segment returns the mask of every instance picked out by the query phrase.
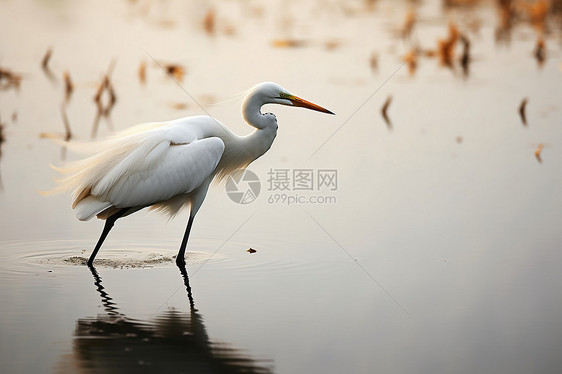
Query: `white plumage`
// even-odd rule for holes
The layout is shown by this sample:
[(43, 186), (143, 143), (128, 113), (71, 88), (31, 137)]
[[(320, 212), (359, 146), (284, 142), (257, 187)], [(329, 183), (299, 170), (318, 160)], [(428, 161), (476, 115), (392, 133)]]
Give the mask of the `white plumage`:
[(237, 136), (213, 117), (203, 116), (187, 117), (167, 122), (142, 124), (123, 131), (107, 139), (83, 146), (90, 156), (70, 164), (66, 168), (55, 168), (67, 176), (59, 181), (58, 190), (73, 189), (75, 195), (73, 204), (78, 220), (88, 220), (95, 216), (107, 220), (101, 236), (88, 262), (90, 266), (102, 243), (116, 220), (146, 207), (166, 213), (172, 217), (184, 206), (191, 205), (189, 222), (176, 261), (180, 265), (185, 264), (183, 257), (192, 222), (204, 199), (209, 186), (213, 179), (222, 180), (233, 171), (245, 167), (269, 149), (276, 135), (277, 123), (275, 116), (271, 113), (261, 114), (260, 109), (263, 104), (270, 103), (303, 107), (332, 114), (330, 111), (292, 95), (275, 83), (267, 82), (256, 85), (247, 96), (242, 107), (243, 118), (256, 130), (247, 136)]

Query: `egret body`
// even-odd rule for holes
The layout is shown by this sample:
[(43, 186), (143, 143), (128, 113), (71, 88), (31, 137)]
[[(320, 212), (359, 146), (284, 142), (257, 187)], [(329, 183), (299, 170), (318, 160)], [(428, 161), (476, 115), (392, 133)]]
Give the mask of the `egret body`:
[(238, 136), (217, 120), (208, 116), (191, 116), (170, 121), (137, 125), (92, 145), (92, 155), (57, 171), (68, 175), (59, 181), (59, 189), (73, 189), (75, 194), (72, 206), (79, 220), (88, 220), (95, 217), (106, 221), (101, 235), (87, 263), (91, 267), (95, 257), (116, 220), (147, 207), (166, 213), (172, 217), (184, 206), (190, 205), (189, 221), (176, 260), (178, 266), (185, 265), (184, 255), (194, 218), (203, 202), (212, 179), (222, 180), (235, 170), (244, 168), (269, 150), (275, 138), (278, 127), (276, 117), (270, 113), (261, 113), (261, 106), (269, 103), (306, 108), (330, 114), (330, 111), (293, 95), (275, 83), (265, 82), (252, 87), (242, 105), (242, 115), (246, 122), (255, 129), (250, 135)]

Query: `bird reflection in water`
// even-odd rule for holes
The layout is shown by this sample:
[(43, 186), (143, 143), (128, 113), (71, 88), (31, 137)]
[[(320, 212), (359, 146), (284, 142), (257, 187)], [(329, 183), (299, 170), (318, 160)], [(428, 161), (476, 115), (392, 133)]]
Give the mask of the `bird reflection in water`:
[(244, 352), (223, 343), (214, 342), (209, 339), (202, 317), (195, 308), (186, 267), (179, 267), (186, 288), (190, 305), (190, 312), (186, 313), (176, 310), (168, 310), (150, 320), (143, 321), (129, 318), (119, 312), (116, 304), (104, 289), (101, 278), (94, 267), (90, 267), (97, 290), (100, 294), (105, 313), (93, 318), (85, 318), (77, 320), (72, 358), (65, 361), (60, 367), (61, 371), (106, 372), (178, 372), (201, 373), (271, 373), (272, 360), (254, 360)]

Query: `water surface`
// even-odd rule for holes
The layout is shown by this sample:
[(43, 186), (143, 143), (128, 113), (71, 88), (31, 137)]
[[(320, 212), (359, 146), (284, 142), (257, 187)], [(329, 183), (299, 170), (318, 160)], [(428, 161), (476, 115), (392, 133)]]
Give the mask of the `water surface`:
[[(5, 1), (0, 4), (0, 67), (21, 75), (20, 87), (4, 87), (0, 92), (0, 116), (3, 126), (0, 163), (0, 366), (2, 372), (89, 372), (126, 371), (302, 373), (319, 372), (556, 373), (561, 371), (562, 318), (561, 232), (562, 212), (562, 78), (560, 2), (550, 1), (543, 20), (540, 2), (530, 8), (514, 4), (510, 13), (495, 2), (296, 1), (270, 2), (217, 1), (212, 7), (201, 1)], [(78, 222), (71, 211), (69, 195), (42, 196), (37, 192), (51, 189), (55, 172), (48, 167), (77, 157), (46, 138), (64, 138), (63, 106), (75, 142), (104, 136), (134, 124), (209, 112), (241, 135), (250, 131), (239, 115), (238, 93), (265, 80), (278, 82), (294, 93), (335, 111), (336, 117), (277, 105), (264, 108), (277, 114), (280, 129), (272, 150), (249, 167), (261, 181), (260, 195), (250, 204), (234, 204), (222, 188), (212, 188), (195, 222), (188, 248), (187, 277), (172, 263), (187, 221), (187, 211), (170, 221), (156, 214), (140, 212), (117, 222), (100, 253), (95, 273), (83, 265), (102, 229), (101, 221)], [(307, 190), (273, 190), (271, 176), (282, 171), (337, 171), (337, 185)], [(471, 44), (468, 70), (462, 69), (462, 42), (457, 40), (449, 68), (436, 54), (439, 39), (448, 40), (451, 21)], [(112, 64), (111, 80), (117, 100), (108, 116), (96, 120), (95, 91)], [(186, 71), (178, 86), (157, 64), (180, 64)], [(69, 72), (75, 90), (65, 103), (63, 72)], [(415, 71), (410, 71), (404, 57), (413, 49), (417, 54)], [(408, 12), (416, 15), (409, 37), (403, 32)], [(535, 58), (540, 37), (546, 45), (544, 61)], [(47, 49), (53, 49), (47, 71), (40, 66)], [(142, 63), (146, 66), (144, 84), (138, 74)], [(380, 111), (390, 96), (386, 120)], [(526, 97), (524, 120), (519, 110)]]

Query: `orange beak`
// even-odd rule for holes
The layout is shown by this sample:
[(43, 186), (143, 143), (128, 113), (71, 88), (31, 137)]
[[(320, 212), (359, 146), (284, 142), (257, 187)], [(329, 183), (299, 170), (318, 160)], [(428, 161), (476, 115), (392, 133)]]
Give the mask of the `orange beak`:
[(334, 113), (320, 106), (303, 99), (293, 95), (291, 95), (286, 98), (289, 100), (293, 103), (293, 106), (306, 108), (309, 109), (325, 113), (334, 115)]

